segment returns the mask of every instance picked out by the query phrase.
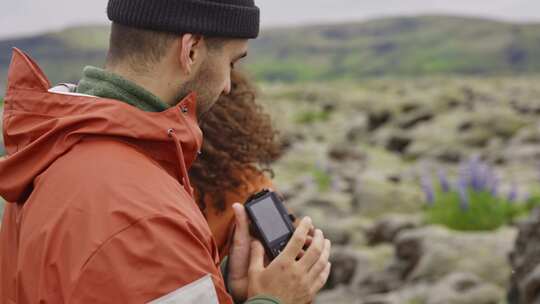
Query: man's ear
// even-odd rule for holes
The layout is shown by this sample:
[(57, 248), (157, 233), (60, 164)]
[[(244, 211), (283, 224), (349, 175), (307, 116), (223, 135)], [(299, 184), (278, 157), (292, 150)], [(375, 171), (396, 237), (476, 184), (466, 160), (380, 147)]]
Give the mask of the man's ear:
[(180, 63), (182, 68), (187, 75), (191, 74), (195, 63), (200, 55), (202, 43), (202, 36), (198, 35), (188, 34), (183, 34), (179, 40), (180, 59)]

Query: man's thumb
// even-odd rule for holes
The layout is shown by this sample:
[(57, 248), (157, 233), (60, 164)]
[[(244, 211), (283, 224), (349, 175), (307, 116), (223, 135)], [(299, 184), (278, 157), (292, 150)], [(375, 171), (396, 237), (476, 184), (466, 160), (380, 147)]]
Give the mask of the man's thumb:
[(264, 261), (265, 253), (264, 249), (262, 245), (259, 241), (253, 241), (251, 245), (251, 249), (250, 268), (252, 270), (262, 270), (264, 267)]
[(248, 221), (246, 212), (244, 208), (244, 206), (239, 203), (235, 203), (232, 207), (235, 215), (236, 225), (241, 227), (242, 228), (246, 228), (248, 225)]

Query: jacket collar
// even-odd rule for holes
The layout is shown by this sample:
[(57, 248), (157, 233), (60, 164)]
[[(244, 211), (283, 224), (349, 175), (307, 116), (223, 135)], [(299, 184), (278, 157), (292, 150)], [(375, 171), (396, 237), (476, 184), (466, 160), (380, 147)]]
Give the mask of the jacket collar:
[[(5, 99), (3, 136), (8, 156), (0, 161), (0, 195), (10, 202), (24, 202), (32, 190), (33, 180), (57, 159), (86, 137), (105, 136), (127, 141), (137, 146), (158, 162), (169, 168), (168, 172), (172, 174), (186, 187), (186, 183), (182, 166), (189, 168), (195, 159), (202, 144), (202, 133), (197, 123), (196, 108), (196, 97), (194, 92), (174, 106), (162, 112), (145, 112), (130, 105), (113, 100), (81, 95), (49, 92), (50, 82), (36, 63), (27, 55), (15, 48), (8, 75), (8, 85)], [(170, 129), (174, 130), (174, 137), (170, 133)], [(185, 161), (180, 164), (181, 157)]]

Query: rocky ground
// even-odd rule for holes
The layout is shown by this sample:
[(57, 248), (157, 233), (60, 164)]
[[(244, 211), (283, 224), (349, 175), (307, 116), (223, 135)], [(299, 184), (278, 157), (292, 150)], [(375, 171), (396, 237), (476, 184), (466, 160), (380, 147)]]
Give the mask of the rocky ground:
[(461, 162), (474, 155), (492, 164), (502, 182), (501, 193), (509, 192), (512, 185), (517, 185), (518, 197), (523, 198), (540, 191), (540, 93), (539, 78), (437, 78), (410, 80), (375, 80), (358, 83), (319, 83), (262, 85), (261, 101), (272, 115), (281, 134), (285, 155), (274, 165), (276, 186), (287, 199), (288, 204), (298, 215), (310, 215), (332, 241), (335, 247), (332, 257), (333, 269), (327, 286), (315, 303), (402, 304), (506, 304), (507, 293), (511, 295), (509, 304), (540, 303), (540, 271), (538, 265), (540, 253), (540, 210), (528, 218), (494, 231), (476, 232), (460, 232), (426, 224), (423, 214), (426, 202), (418, 180), (421, 174), (443, 168), (452, 175), (456, 173)]
[[(536, 85), (540, 79), (530, 78), (458, 79), (380, 80), (357, 83), (270, 85), (262, 86), (262, 102), (272, 114), (281, 133), (286, 152), (283, 158), (275, 164), (276, 184), (285, 195), (289, 204), (297, 213), (310, 215), (335, 243), (333, 270), (327, 289), (320, 296), (317, 303), (405, 304), (466, 303), (477, 304), (506, 303), (509, 286), (520, 285), (521, 294), (529, 290), (528, 304), (536, 297), (534, 285), (522, 283), (532, 272), (530, 255), (526, 240), (536, 237), (524, 232), (523, 225), (511, 224), (495, 231), (479, 232), (460, 232), (426, 224), (423, 217), (424, 199), (419, 180), (420, 174), (443, 168), (451, 174), (458, 171), (460, 163), (475, 155), (492, 165), (502, 182), (501, 193), (508, 193), (512, 185), (517, 186), (518, 198), (523, 199), (538, 191), (540, 171), (540, 88)], [(514, 249), (519, 234), (522, 246)], [(511, 273), (523, 266), (519, 276)]]

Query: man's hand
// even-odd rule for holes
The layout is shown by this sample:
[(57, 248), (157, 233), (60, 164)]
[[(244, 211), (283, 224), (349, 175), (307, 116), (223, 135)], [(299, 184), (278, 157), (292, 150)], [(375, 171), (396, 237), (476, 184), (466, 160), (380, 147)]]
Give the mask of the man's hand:
[(227, 282), (235, 302), (243, 302), (247, 299), (248, 283), (248, 273), (249, 265), (250, 247), (253, 240), (249, 231), (249, 224), (247, 215), (243, 205), (237, 203), (232, 206), (235, 214), (235, 220), (236, 226), (230, 253), (229, 256), (229, 271), (228, 278), (224, 278), (229, 282)]
[[(250, 235), (248, 218), (244, 206), (238, 203), (233, 205), (236, 227), (229, 257), (229, 273), (226, 279), (235, 302), (244, 302), (247, 298), (260, 294), (264, 294), (277, 297), (285, 303), (310, 303), (318, 291), (323, 287), (327, 280), (330, 272), (330, 265), (328, 261), (331, 245), (329, 240), (324, 239), (322, 231), (315, 230), (309, 217), (295, 222), (296, 230), (292, 238), (282, 254), (268, 266), (264, 249), (261, 244)], [(296, 289), (290, 289), (292, 285)]]
[(249, 275), (248, 293), (249, 297), (263, 294), (273, 296), (288, 304), (304, 304), (312, 302), (319, 290), (324, 286), (330, 273), (331, 264), (328, 262), (331, 246), (330, 240), (325, 239), (321, 230), (315, 230), (309, 247), (303, 254), (303, 250), (309, 237), (309, 233), (312, 227), (311, 219), (304, 217), (283, 252), (266, 267), (264, 262), (265, 252), (262, 244), (258, 241), (252, 241), (251, 256), (249, 267)]

